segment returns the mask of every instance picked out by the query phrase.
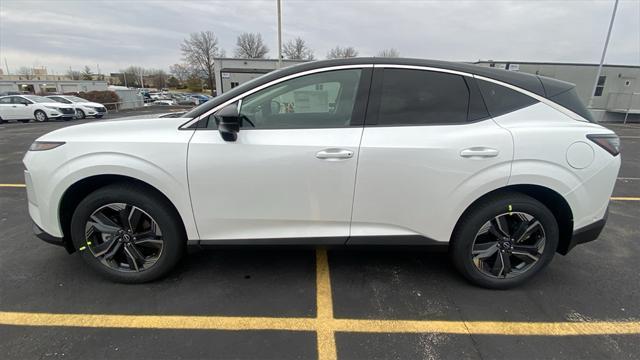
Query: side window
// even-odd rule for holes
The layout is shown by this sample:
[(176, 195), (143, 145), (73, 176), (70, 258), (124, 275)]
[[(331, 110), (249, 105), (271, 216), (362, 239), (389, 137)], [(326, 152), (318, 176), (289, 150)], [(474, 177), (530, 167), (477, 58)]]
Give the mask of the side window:
[(328, 128), (341, 127), (347, 127), (350, 125), (362, 69), (349, 69), (323, 72), (304, 76), (282, 82), (247, 96), (242, 100), (240, 114), (255, 125), (250, 125), (247, 120), (242, 123), (242, 128), (271, 129)]
[(380, 84), (377, 124), (382, 126), (389, 125), (419, 125), (467, 123), (470, 102), (470, 91), (464, 78), (459, 75), (423, 70), (399, 69), (388, 68), (383, 71), (382, 80)]
[(2, 97), (4, 98), (0, 98), (0, 104), (10, 104), (11, 102), (12, 97)]
[(12, 97), (12, 103), (17, 104), (27, 104), (27, 105), (32, 103), (32, 102), (28, 100), (21, 97), (19, 97), (15, 96), (17, 97)]
[(477, 82), (485, 102), (488, 110), (492, 117), (497, 117), (534, 104), (538, 102), (536, 99), (511, 89), (494, 83), (478, 79)]

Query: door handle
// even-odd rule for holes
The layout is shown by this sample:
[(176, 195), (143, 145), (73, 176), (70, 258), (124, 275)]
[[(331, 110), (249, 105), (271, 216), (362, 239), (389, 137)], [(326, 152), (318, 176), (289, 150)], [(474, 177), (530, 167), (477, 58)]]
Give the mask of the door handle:
[(348, 159), (353, 157), (354, 153), (353, 151), (344, 149), (326, 149), (320, 151), (316, 153), (316, 158), (324, 160), (331, 160)]
[(482, 147), (475, 147), (466, 149), (460, 151), (460, 156), (466, 158), (479, 157), (484, 158), (495, 157), (500, 153), (497, 149)]

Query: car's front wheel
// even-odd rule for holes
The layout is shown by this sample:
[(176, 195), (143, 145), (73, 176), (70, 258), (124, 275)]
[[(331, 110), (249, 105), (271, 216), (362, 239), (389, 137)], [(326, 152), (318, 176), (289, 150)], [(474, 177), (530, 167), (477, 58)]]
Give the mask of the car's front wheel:
[(450, 252), (454, 265), (463, 276), (476, 285), (494, 289), (505, 289), (522, 284), (548, 265), (555, 253), (559, 237), (557, 221), (549, 209), (537, 200), (522, 194), (505, 192), (483, 200), (471, 208), (460, 220), (453, 237)]
[(40, 122), (44, 122), (48, 121), (48, 118), (45, 112), (41, 110), (36, 110), (34, 114), (35, 119)]
[(86, 117), (86, 115), (83, 110), (79, 109), (76, 109), (76, 118), (81, 119), (85, 119)]
[(177, 263), (184, 254), (186, 239), (183, 229), (178, 221), (178, 216), (167, 200), (141, 186), (125, 184), (115, 184), (96, 190), (79, 203), (73, 215), (71, 226), (71, 234), (74, 245), (85, 261), (100, 274), (114, 281), (129, 283), (141, 283), (155, 280), (167, 274)]

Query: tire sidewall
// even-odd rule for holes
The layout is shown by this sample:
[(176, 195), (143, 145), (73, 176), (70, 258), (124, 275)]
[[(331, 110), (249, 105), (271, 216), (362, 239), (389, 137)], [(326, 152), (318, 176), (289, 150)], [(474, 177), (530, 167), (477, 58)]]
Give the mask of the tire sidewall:
[[(530, 197), (522, 195), (502, 197), (485, 202), (471, 211), (463, 220), (462, 224), (455, 234), (452, 247), (452, 255), (455, 266), (466, 278), (475, 284), (492, 289), (507, 289), (521, 284), (527, 281), (549, 264), (555, 254), (559, 239), (559, 232), (557, 222), (552, 213), (540, 202)], [(537, 263), (525, 273), (509, 279), (495, 279), (484, 274), (473, 264), (471, 254), (474, 240), (478, 231), (487, 221), (500, 214), (509, 212), (509, 208), (513, 212), (523, 212), (534, 216), (543, 226), (546, 238), (544, 251)]]
[(85, 225), (91, 214), (100, 207), (112, 203), (126, 203), (138, 207), (152, 217), (158, 224), (162, 232), (164, 244), (160, 257), (152, 267), (139, 272), (124, 272), (111, 269), (96, 259), (88, 248), (77, 251), (83, 259), (98, 273), (112, 280), (127, 283), (140, 283), (154, 280), (161, 277), (171, 270), (183, 255), (186, 242), (183, 230), (178, 226), (177, 219), (169, 209), (166, 203), (145, 189), (118, 185), (104, 187), (92, 193), (81, 201), (74, 212), (71, 223), (71, 237), (75, 248), (79, 249), (86, 245), (85, 232)]

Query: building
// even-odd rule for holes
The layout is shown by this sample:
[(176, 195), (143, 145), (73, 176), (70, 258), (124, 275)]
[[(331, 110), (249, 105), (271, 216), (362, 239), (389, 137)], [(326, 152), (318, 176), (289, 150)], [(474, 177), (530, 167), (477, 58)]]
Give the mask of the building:
[(71, 78), (65, 75), (4, 75), (0, 74), (0, 93), (11, 92), (16, 92), (43, 95), (54, 93), (67, 93), (76, 92), (99, 91), (107, 90), (107, 81), (77, 80), (71, 80)]
[(628, 112), (628, 120), (640, 121), (640, 66), (620, 65), (603, 65), (600, 77), (594, 92), (595, 78), (597, 74), (598, 64), (535, 62), (501, 61), (477, 61), (475, 65), (492, 67), (550, 77), (576, 84), (576, 90), (583, 103), (589, 107), (597, 121), (623, 121)]
[(45, 95), (55, 93), (69, 93), (93, 91), (102, 91), (107, 90), (107, 83), (104, 79), (104, 75), (98, 74), (92, 76), (92, 80), (77, 80), (68, 75), (50, 75), (45, 67), (34, 67), (22, 74), (11, 75), (0, 72), (0, 94), (8, 92), (17, 92), (27, 94)]
[[(278, 59), (247, 59), (225, 58), (214, 59), (215, 82), (216, 88), (216, 94), (219, 95), (241, 84), (279, 68)], [(298, 60), (282, 60), (282, 67), (285, 67), (305, 62)]]

